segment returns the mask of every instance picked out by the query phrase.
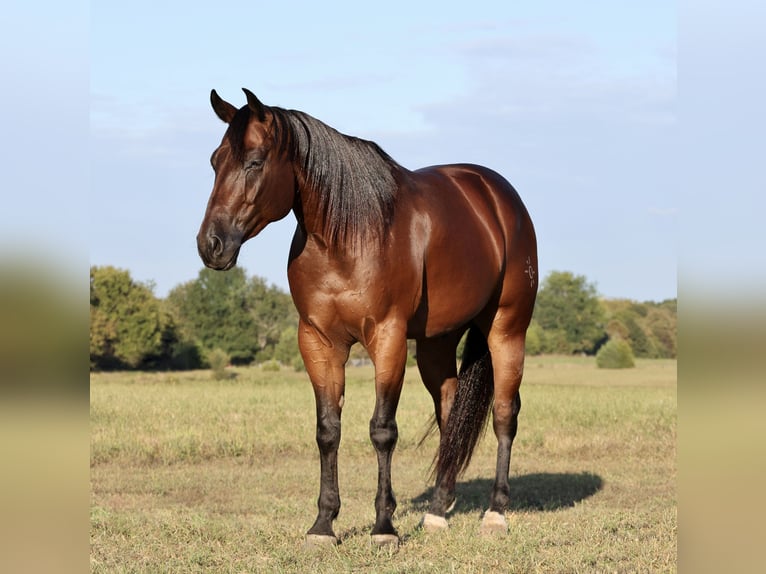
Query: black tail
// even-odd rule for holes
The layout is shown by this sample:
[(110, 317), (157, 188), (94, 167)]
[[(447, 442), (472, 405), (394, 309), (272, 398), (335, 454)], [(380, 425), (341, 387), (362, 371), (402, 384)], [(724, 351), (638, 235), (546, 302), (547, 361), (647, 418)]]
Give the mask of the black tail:
[(442, 429), (442, 434), (436, 467), (437, 476), (442, 476), (443, 480), (452, 482), (468, 467), (475, 447), (484, 433), (493, 401), (494, 389), (492, 364), (486, 340), (477, 327), (470, 327), (463, 354), (454, 401), (447, 421), (446, 428)]

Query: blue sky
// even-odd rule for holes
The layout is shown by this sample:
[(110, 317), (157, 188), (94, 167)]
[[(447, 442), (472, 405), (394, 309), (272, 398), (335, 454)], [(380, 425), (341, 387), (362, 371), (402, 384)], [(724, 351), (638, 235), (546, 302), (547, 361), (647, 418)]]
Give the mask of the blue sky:
[[(452, 2), (387, 2), (384, 10), (356, 2), (295, 3), (224, 2), (213, 8), (190, 9), (184, 2), (96, 2), (91, 6), (90, 77), (91, 166), (89, 240), (91, 264), (126, 267), (137, 280), (154, 281), (161, 297), (177, 284), (195, 278), (201, 267), (194, 240), (214, 178), (207, 159), (225, 130), (210, 108), (207, 97), (212, 87), (237, 106), (245, 104), (240, 87), (250, 88), (266, 103), (305, 111), (344, 132), (376, 141), (405, 167), (464, 161), (480, 163), (499, 171), (519, 190), (538, 228), (541, 273), (563, 269), (587, 276), (604, 296), (659, 300), (676, 296), (678, 197), (671, 178), (676, 132), (676, 16), (672, 2), (656, 1), (638, 3), (498, 2)], [(244, 246), (238, 264), (286, 289), (286, 260), (295, 219), (290, 215)]]
[[(117, 3), (98, 0), (90, 4), (10, 3), (2, 25), (3, 77), (8, 88), (1, 92), (5, 149), (13, 151), (5, 167), (4, 209), (0, 211), (0, 228), (4, 247), (37, 245), (52, 252), (87, 253), (91, 264), (126, 267), (137, 280), (154, 282), (158, 296), (196, 276), (201, 266), (194, 240), (214, 178), (208, 161), (225, 128), (211, 111), (207, 98), (211, 87), (238, 106), (245, 102), (240, 87), (252, 89), (265, 103), (303, 110), (346, 133), (375, 140), (408, 169), (446, 162), (478, 162), (499, 171), (519, 190), (537, 225), (541, 273), (564, 269), (587, 276), (604, 296), (659, 300), (676, 296), (680, 193), (678, 165), (677, 22), (674, 2), (411, 2), (389, 1), (382, 10), (356, 2), (223, 2), (203, 7), (175, 1)], [(295, 220), (290, 216), (244, 246), (239, 260), (249, 273), (286, 288), (286, 255)]]
[[(213, 87), (235, 103), (243, 104), (240, 87), (252, 88), (266, 103), (305, 110), (343, 131), (376, 140), (407, 168), (451, 161), (476, 161), (500, 171), (520, 190), (536, 222), (540, 244), (541, 271), (568, 270), (587, 276), (605, 296), (656, 300), (675, 295), (677, 279), (682, 291), (728, 295), (742, 291), (760, 297), (766, 290), (766, 225), (766, 171), (762, 168), (766, 117), (766, 75), (761, 75), (766, 7), (761, 0), (712, 1), (579, 3), (576, 9), (564, 2), (465, 3), (388, 3), (385, 12), (360, 14), (354, 4), (323, 3), (321, 9), (295, 3), (289, 10), (257, 2), (202, 8), (171, 2), (133, 2), (128, 10), (104, 1), (60, 3), (10, 1), (0, 22), (1, 128), (0, 258), (56, 265), (82, 278), (89, 263), (127, 267), (136, 279), (155, 282), (159, 296), (200, 270), (194, 239), (212, 183), (208, 159), (224, 128), (209, 109), (208, 92)], [(287, 245), (294, 224), (288, 218), (245, 246), (240, 260), (249, 272), (284, 286)]]
[[(225, 130), (207, 103), (211, 87), (237, 106), (245, 104), (240, 87), (250, 88), (266, 103), (305, 111), (344, 132), (376, 141), (405, 167), (466, 161), (484, 164), (500, 172), (519, 190), (538, 228), (541, 273), (563, 269), (587, 276), (604, 296), (659, 300), (676, 296), (678, 198), (670, 177), (676, 133), (676, 17), (672, 3), (657, 1), (637, 3), (593, 2), (576, 6), (567, 2), (471, 2), (414, 2), (390, 1), (380, 10), (358, 2), (295, 3), (223, 2), (212, 8), (190, 9), (185, 2), (95, 2), (90, 9), (91, 171), (89, 229), (90, 263), (128, 268), (137, 280), (154, 281), (161, 297), (177, 284), (195, 278), (201, 267), (194, 240), (214, 178), (207, 160)], [(244, 246), (238, 264), (286, 289), (286, 260), (295, 219), (290, 215)]]

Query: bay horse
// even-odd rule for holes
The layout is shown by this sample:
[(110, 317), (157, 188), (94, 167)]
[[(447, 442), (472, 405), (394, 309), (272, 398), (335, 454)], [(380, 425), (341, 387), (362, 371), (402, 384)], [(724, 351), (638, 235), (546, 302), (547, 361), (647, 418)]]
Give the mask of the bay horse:
[[(316, 397), (316, 439), (320, 455), (320, 483), (317, 518), (305, 537), (308, 544), (338, 544), (332, 525), (340, 510), (337, 463), (345, 382), (345, 367), (352, 344), (361, 342), (374, 364), (376, 400), (369, 428), (371, 441), (377, 455), (378, 477), (372, 542), (382, 545), (399, 543), (392, 518), (396, 505), (391, 478), (391, 461), (398, 434), (395, 416), (403, 384), (408, 338), (416, 341), (416, 362), (424, 384), (433, 399), (436, 426), (440, 433), (433, 498), (421, 524), (427, 531), (448, 528), (446, 515), (454, 504), (456, 478), (466, 468), (491, 411), (498, 445), (495, 479), (481, 525), (481, 532), (506, 532), (511, 448), (517, 430), (526, 336), (537, 292), (537, 244), (532, 221), (516, 190), (500, 175), (480, 165), (442, 165), (411, 171), (399, 165), (375, 143), (342, 134), (306, 113), (263, 105), (251, 91), (244, 89), (247, 104), (238, 109), (211, 91), (212, 110), (228, 127), (211, 160), (216, 179), (196, 241), (204, 265), (222, 271), (234, 266), (243, 243), (292, 211), (297, 221), (288, 259), (288, 277), (291, 294), (299, 315), (299, 348)], [(468, 332), (459, 372), (456, 357), (458, 342)]]

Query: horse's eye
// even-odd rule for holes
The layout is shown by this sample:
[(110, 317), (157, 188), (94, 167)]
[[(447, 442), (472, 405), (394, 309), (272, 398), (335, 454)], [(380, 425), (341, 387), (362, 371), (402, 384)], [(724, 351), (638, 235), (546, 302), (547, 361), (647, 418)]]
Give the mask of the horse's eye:
[(264, 158), (255, 158), (247, 162), (245, 166), (245, 170), (256, 170), (262, 168), (265, 162)]

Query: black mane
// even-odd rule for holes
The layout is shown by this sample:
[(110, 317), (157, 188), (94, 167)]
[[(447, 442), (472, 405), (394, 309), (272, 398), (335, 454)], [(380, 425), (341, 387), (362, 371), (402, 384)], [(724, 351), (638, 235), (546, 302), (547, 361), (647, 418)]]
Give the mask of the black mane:
[[(300, 180), (315, 199), (312, 207), (319, 210), (324, 227), (323, 231), (333, 246), (351, 246), (355, 240), (372, 235), (382, 241), (392, 218), (396, 196), (397, 184), (395, 174), (402, 168), (374, 142), (345, 135), (309, 115), (299, 111), (268, 107), (273, 116), (273, 134), (276, 148), (287, 155), (296, 167)], [(244, 156), (243, 142), (250, 116), (250, 110), (246, 106), (237, 112), (230, 126), (230, 139), (235, 157)]]

